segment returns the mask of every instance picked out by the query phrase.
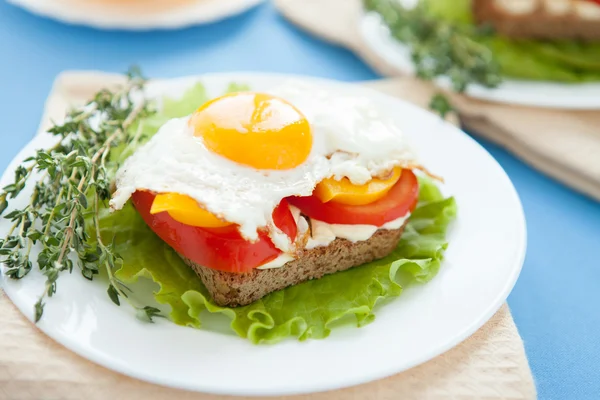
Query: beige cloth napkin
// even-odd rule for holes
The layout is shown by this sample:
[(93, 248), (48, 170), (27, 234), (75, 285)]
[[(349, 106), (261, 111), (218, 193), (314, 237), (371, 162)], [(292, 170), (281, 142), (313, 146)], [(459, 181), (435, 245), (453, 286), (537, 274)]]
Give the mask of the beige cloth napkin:
[[(460, 115), (461, 121), (466, 128), (503, 146), (532, 166), (581, 192), (600, 200), (600, 111), (567, 111), (507, 105), (482, 101), (453, 94), (452, 100)], [(390, 65), (369, 49), (360, 36), (357, 22), (361, 14), (360, 0), (274, 0), (281, 13), (292, 22), (325, 40), (348, 47), (378, 72), (386, 76), (402, 77), (403, 72)], [(404, 90), (409, 89), (432, 94), (434, 90), (429, 83), (420, 82), (410, 77), (405, 77), (396, 84)]]
[[(351, 399), (402, 400), (454, 400), (497, 399), (528, 400), (536, 398), (535, 388), (522, 343), (508, 308), (505, 304), (479, 331), (459, 345), (431, 361), (389, 378), (342, 390), (306, 395), (284, 397), (290, 400), (346, 400)], [(195, 393), (162, 387), (127, 377), (99, 366), (69, 351), (46, 336), (27, 320), (0, 290), (0, 400), (94, 400), (98, 399), (123, 400), (143, 399), (148, 400), (176, 399), (185, 400), (225, 400), (231, 397)], [(61, 75), (57, 80), (47, 102), (40, 130), (48, 128), (50, 119), (60, 120), (69, 104), (79, 104), (99, 89), (123, 81), (119, 76), (96, 73), (69, 72)], [(394, 93), (418, 104), (424, 104), (428, 96), (415, 92), (402, 81), (383, 81), (375, 84), (376, 88)]]

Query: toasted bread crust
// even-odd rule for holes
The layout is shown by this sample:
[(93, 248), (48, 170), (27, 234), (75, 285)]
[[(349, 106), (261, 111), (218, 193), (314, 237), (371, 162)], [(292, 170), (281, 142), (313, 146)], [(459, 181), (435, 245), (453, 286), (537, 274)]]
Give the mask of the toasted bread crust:
[(490, 23), (501, 35), (516, 38), (553, 39), (572, 39), (595, 40), (600, 39), (600, 6), (588, 0), (531, 0), (517, 3), (513, 0), (473, 0), (473, 10), (475, 18), (478, 23)]
[(247, 305), (261, 298), (270, 293), (307, 280), (320, 278), (325, 275), (345, 270), (389, 255), (397, 245), (405, 227), (394, 230), (378, 230), (372, 237), (367, 240), (354, 243), (344, 239), (338, 238), (329, 245), (308, 250), (302, 250), (297, 259), (289, 262), (280, 268), (262, 269), (256, 269), (248, 273), (234, 273), (219, 271), (200, 266), (188, 259), (183, 259), (197, 273), (208, 290), (213, 300), (217, 305), (233, 307)]

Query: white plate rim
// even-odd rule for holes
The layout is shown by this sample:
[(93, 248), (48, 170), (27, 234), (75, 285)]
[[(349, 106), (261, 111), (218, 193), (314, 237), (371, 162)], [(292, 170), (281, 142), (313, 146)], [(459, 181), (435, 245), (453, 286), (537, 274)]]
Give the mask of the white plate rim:
[[(518, 248), (509, 276), (493, 300), (478, 317), (442, 345), (404, 364), (402, 368), (372, 369), (362, 374), (362, 378), (351, 381), (338, 380), (332, 383), (308, 386), (302, 384), (297, 387), (285, 389), (279, 388), (275, 389), (225, 388), (206, 385), (173, 383), (171, 379), (156, 377), (151, 378), (142, 371), (131, 370), (124, 365), (115, 365), (111, 359), (98, 353), (89, 353), (87, 349), (81, 348), (78, 343), (70, 342), (65, 338), (48, 333), (48, 326), (42, 321), (38, 326), (47, 335), (67, 348), (84, 357), (105, 367), (135, 378), (165, 386), (214, 394), (258, 396), (293, 395), (340, 389), (369, 382), (396, 374), (421, 364), (447, 351), (461, 343), (475, 332), (492, 317), (505, 301), (517, 281), (525, 259), (527, 240), (524, 212), (518, 194), (503, 169), (492, 156), (472, 138), (446, 122), (441, 122), (462, 133), (465, 139), (487, 155), (490, 161), (511, 187), (509, 195), (514, 203), (515, 218), (519, 221), (516, 233)], [(344, 83), (330, 80), (305, 76), (265, 73), (245, 72), (226, 72), (160, 80), (170, 82), (175, 86), (187, 86), (190, 82), (200, 80), (204, 82), (213, 79), (232, 81), (246, 81), (290, 78), (306, 80), (315, 83), (339, 85), (348, 87), (348, 83)], [(0, 273), (0, 286), (17, 307), (28, 319), (32, 320), (31, 304), (27, 305), (15, 297), (14, 284)], [(2, 176), (2, 184), (10, 178), (15, 166), (36, 148), (36, 136), (13, 159)], [(375, 96), (390, 98), (420, 112), (426, 112), (418, 107), (404, 101), (371, 89), (362, 87), (361, 92), (371, 92)], [(330, 338), (320, 342), (327, 342)]]
[(22, 8), (36, 15), (49, 18), (69, 24), (87, 26), (99, 29), (142, 31), (156, 29), (169, 30), (189, 27), (195, 25), (211, 23), (240, 14), (264, 2), (264, 0), (212, 0), (204, 1), (198, 0), (162, 13), (151, 13), (139, 16), (135, 19), (128, 17), (124, 18), (118, 14), (112, 13), (108, 10), (104, 13), (90, 13), (88, 9), (75, 7), (71, 4), (66, 4), (56, 0), (6, 0), (12, 4)]
[[(470, 86), (465, 93), (469, 97), (493, 102), (524, 106), (571, 110), (595, 110), (600, 109), (600, 82), (566, 84), (555, 82), (518, 80), (509, 78), (496, 88), (492, 89), (476, 84)], [(402, 74), (414, 74), (414, 68), (409, 56), (408, 47), (394, 40), (389, 33), (388, 29), (382, 23), (380, 17), (373, 12), (363, 12), (358, 23), (358, 29), (363, 43), (379, 57)], [(451, 85), (446, 77), (434, 81), (441, 88), (450, 89)], [(412, 3), (412, 0), (399, 0), (408, 4)]]

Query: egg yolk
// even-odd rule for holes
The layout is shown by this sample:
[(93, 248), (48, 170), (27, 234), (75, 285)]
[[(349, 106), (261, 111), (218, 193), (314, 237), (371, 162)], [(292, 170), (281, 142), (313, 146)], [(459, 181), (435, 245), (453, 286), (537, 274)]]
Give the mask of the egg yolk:
[(364, 205), (372, 203), (384, 197), (398, 181), (400, 179), (402, 168), (398, 167), (392, 171), (389, 177), (382, 179), (375, 178), (363, 185), (353, 185), (347, 177), (340, 180), (336, 180), (332, 178), (325, 179), (318, 184), (313, 193), (320, 200), (325, 203), (329, 201), (342, 204), (353, 205)]
[(193, 128), (195, 136), (202, 138), (206, 147), (211, 151), (238, 163), (258, 169), (285, 170), (295, 168), (304, 162), (309, 155), (312, 147), (312, 135), (309, 123), (299, 110), (285, 100), (268, 94), (246, 92), (225, 95), (209, 102), (199, 108), (191, 117), (190, 124)]
[(150, 214), (156, 214), (162, 212), (167, 212), (173, 219), (186, 225), (210, 228), (214, 228), (227, 226), (232, 224), (218, 218), (218, 217), (208, 211), (201, 208), (195, 200), (185, 195), (174, 193), (157, 194), (151, 206)]

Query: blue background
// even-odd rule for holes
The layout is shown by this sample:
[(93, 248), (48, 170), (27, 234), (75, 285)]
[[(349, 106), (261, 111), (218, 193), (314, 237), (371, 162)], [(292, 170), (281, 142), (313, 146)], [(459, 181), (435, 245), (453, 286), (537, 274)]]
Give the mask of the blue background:
[[(144, 33), (104, 32), (86, 28), (68, 26), (33, 16), (1, 1), (0, 6), (0, 170), (4, 169), (12, 158), (34, 135), (43, 109), (43, 105), (56, 75), (65, 69), (95, 69), (122, 73), (133, 63), (139, 64), (147, 76), (166, 77), (217, 71), (267, 71), (296, 73), (352, 81), (378, 78), (377, 74), (346, 50), (323, 43), (297, 30), (277, 15), (272, 5), (266, 4), (240, 16), (219, 23), (177, 31)], [(481, 144), (501, 163), (513, 181), (522, 199), (528, 223), (529, 245), (523, 272), (509, 300), (519, 330), (522, 335), (541, 399), (600, 399), (600, 209), (600, 205), (533, 170), (500, 148), (481, 140)]]

